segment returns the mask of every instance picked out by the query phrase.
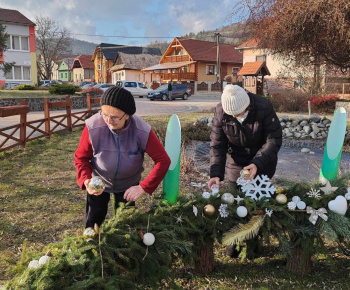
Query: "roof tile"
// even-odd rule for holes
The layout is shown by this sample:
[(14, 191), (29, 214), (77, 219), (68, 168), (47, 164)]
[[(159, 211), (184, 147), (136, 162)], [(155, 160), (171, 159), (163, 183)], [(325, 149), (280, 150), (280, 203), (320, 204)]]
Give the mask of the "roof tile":
[(0, 8), (0, 22), (5, 23), (9, 23), (26, 25), (35, 26), (35, 23), (34, 23), (18, 11), (16, 10), (6, 9)]

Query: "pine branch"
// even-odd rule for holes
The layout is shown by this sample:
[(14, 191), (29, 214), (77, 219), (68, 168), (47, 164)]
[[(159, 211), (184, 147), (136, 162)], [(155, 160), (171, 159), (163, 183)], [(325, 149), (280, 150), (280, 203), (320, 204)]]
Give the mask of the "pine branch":
[(248, 239), (251, 239), (255, 237), (258, 233), (260, 229), (264, 222), (264, 216), (253, 216), (250, 221), (246, 224), (240, 224), (232, 229), (227, 233), (224, 235), (223, 242), (224, 245), (232, 245), (240, 243)]

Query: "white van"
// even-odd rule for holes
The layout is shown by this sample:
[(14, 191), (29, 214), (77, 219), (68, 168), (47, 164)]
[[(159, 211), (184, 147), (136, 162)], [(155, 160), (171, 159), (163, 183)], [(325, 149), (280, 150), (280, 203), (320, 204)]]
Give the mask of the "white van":
[(120, 80), (116, 82), (116, 86), (119, 87), (121, 87), (131, 92), (134, 97), (137, 96), (140, 98), (147, 97), (148, 93), (149, 92), (153, 90), (148, 88), (141, 82), (131, 81)]

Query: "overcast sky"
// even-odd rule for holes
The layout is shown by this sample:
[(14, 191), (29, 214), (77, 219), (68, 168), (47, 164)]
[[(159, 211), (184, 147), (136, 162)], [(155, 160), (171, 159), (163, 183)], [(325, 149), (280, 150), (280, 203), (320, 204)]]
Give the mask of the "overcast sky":
[[(203, 30), (212, 30), (232, 23), (228, 16), (234, 7), (235, 0), (178, 0), (174, 1), (158, 0), (70, 0), (66, 1), (62, 0), (0, 0), (0, 8), (14, 9), (19, 11), (35, 23), (35, 16), (46, 16), (55, 20), (61, 25), (67, 27), (75, 38), (96, 43), (104, 42), (129, 45), (134, 44), (144, 44), (153, 41), (170, 40), (174, 37), (183, 35), (192, 32), (196, 33)], [(154, 39), (130, 38), (119, 38), (110, 36), (147, 37), (159, 37)], [(109, 37), (95, 36), (101, 35)]]

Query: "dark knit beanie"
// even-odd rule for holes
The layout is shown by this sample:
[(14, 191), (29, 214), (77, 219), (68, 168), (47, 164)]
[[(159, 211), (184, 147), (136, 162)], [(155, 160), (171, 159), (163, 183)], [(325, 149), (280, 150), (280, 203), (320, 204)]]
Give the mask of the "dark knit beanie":
[(132, 115), (136, 112), (136, 108), (134, 98), (132, 94), (127, 90), (124, 89), (120, 87), (109, 87), (103, 94), (101, 100), (101, 105), (108, 105), (119, 109), (123, 111), (127, 114), (131, 116)]

